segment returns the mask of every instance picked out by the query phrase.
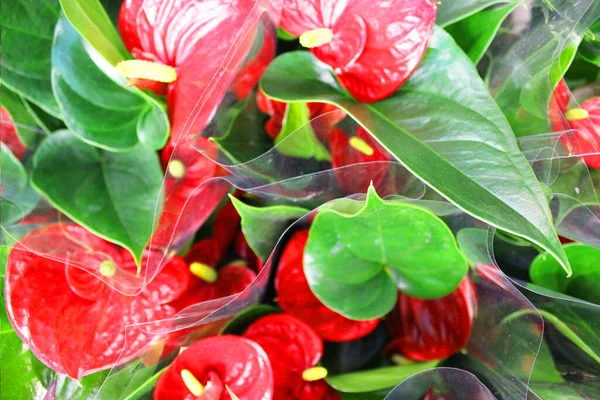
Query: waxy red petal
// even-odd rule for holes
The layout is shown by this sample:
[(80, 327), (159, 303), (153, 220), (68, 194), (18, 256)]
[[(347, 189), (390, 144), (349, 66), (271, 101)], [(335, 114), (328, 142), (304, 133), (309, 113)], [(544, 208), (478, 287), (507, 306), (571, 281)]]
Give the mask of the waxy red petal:
[[(170, 245), (180, 246), (196, 232), (216, 208), (231, 186), (223, 181), (206, 182), (222, 173), (217, 165), (210, 157), (216, 158), (217, 150), (213, 143), (202, 137), (195, 138), (194, 145), (205, 150), (207, 155), (203, 155), (184, 139), (176, 144), (172, 139), (161, 152), (161, 160), (166, 172), (164, 185), (165, 199), (161, 215), (151, 242), (151, 247), (165, 248)], [(172, 176), (168, 169), (169, 162), (180, 162), (184, 167), (184, 175), (180, 177)]]
[(238, 100), (244, 100), (253, 90), (257, 86), (260, 79), (269, 64), (275, 56), (276, 44), (276, 35), (273, 29), (265, 26), (264, 31), (263, 44), (260, 51), (253, 59), (249, 60), (242, 66), (230, 88), (235, 94)]
[(275, 399), (311, 399), (318, 400), (327, 399), (335, 390), (331, 389), (324, 380), (309, 382), (303, 380), (302, 372), (317, 365), (323, 354), (323, 344), (321, 339), (310, 326), (294, 316), (286, 314), (273, 314), (261, 318), (250, 325), (245, 332), (243, 336), (256, 342), (264, 349), (268, 356), (273, 369)]
[[(209, 381), (216, 382), (218, 387), (227, 385), (233, 393), (241, 399), (248, 400), (273, 400), (273, 376), (270, 364), (266, 353), (258, 344), (245, 338), (229, 335), (225, 335), (202, 339), (196, 342), (180, 354), (158, 380), (154, 393), (154, 400), (188, 400), (198, 398), (190, 394), (181, 377), (181, 370), (188, 369), (200, 383), (204, 385)], [(204, 395), (200, 399), (230, 400), (226, 390), (211, 389), (215, 392)]]
[(470, 278), (466, 277), (455, 291), (443, 298), (432, 300), (423, 300), (410, 297), (400, 292), (396, 308), (392, 312), (386, 320), (388, 328), (395, 339), (387, 351), (398, 351), (410, 358), (417, 361), (440, 360), (448, 357), (466, 346), (470, 336), (473, 321), (477, 308), (477, 303), (475, 287)]
[(14, 126), (13, 121), (10, 115), (6, 109), (0, 107), (0, 134), (1, 142), (8, 147), (16, 158), (20, 159), (24, 155), (26, 148), (23, 144), (18, 136)]
[(570, 91), (564, 80), (561, 80), (554, 91), (552, 95), (549, 107), (549, 117), (553, 131), (558, 132), (570, 129), (567, 121), (564, 115), (568, 107), (570, 101), (571, 95)]
[(210, 283), (206, 282), (201, 279), (194, 276), (186, 294), (173, 304), (177, 309), (181, 309), (203, 302), (222, 298), (243, 292), (249, 286), (250, 286), (256, 277), (255, 272), (245, 266), (229, 265), (219, 269), (217, 281)]
[(379, 319), (364, 321), (356, 321), (348, 319), (326, 307), (311, 291), (305, 276), (303, 268), (303, 255), (308, 237), (309, 229), (302, 229), (295, 233), (286, 246), (280, 259), (275, 282), (278, 302), (283, 310), (301, 319), (315, 330), (324, 340), (339, 342), (353, 341), (369, 334), (378, 326)]
[(310, 326), (294, 316), (285, 314), (273, 314), (261, 318), (250, 325), (245, 332), (243, 336), (256, 342), (266, 351), (274, 370), (276, 394), (280, 388), (284, 391), (278, 394), (285, 394), (289, 387), (293, 386), (293, 382), (302, 381), (302, 372), (306, 369), (317, 365), (323, 355), (323, 342)]
[[(367, 155), (358, 150), (350, 145), (350, 136), (346, 135), (342, 130), (337, 128), (333, 130), (330, 136), (330, 149), (332, 156), (332, 167), (338, 168), (354, 164), (375, 162), (380, 161), (388, 161), (392, 158), (388, 154), (362, 127), (358, 127), (355, 136), (361, 139), (374, 151), (372, 155)], [(351, 176), (343, 170), (335, 170), (337, 180), (341, 188), (348, 194), (361, 193), (366, 193), (371, 181), (377, 189), (384, 180), (389, 168), (389, 163), (379, 163), (377, 164), (365, 165), (361, 167), (360, 175), (354, 174)]]
[[(600, 153), (600, 97), (589, 98), (578, 107), (589, 113), (587, 118), (577, 120), (567, 121), (569, 128), (577, 132), (561, 136), (561, 140), (565, 147), (575, 154), (589, 154)], [(582, 157), (587, 166), (596, 169), (600, 169), (600, 155), (588, 155)]]
[[(185, 280), (182, 274), (188, 273), (179, 260), (168, 263), (153, 281), (138, 296), (125, 296), (103, 285), (93, 284), (90, 278), (82, 278), (83, 271), (70, 275), (74, 266), (65, 261), (72, 259), (90, 266), (98, 266), (101, 261), (110, 260), (119, 266), (127, 268), (115, 246), (93, 235), (83, 228), (73, 224), (52, 224), (34, 231), (24, 237), (11, 251), (7, 265), (6, 288), (6, 303), (8, 315), (17, 333), (40, 360), (58, 372), (77, 379), (90, 373), (124, 363), (140, 355), (147, 350), (154, 338), (135, 328), (125, 329), (127, 325), (169, 318), (175, 314), (176, 309), (166, 303), (184, 291)], [(86, 289), (100, 292), (82, 297), (81, 292)], [(181, 276), (181, 280), (174, 280), (173, 276)], [(83, 285), (74, 290), (71, 285)], [(58, 260), (47, 258), (55, 256)]]
[[(123, 4), (119, 17), (119, 27), (126, 47), (136, 58), (149, 60), (174, 67), (177, 72), (177, 80), (169, 85), (167, 97), (168, 108), (172, 127), (172, 136), (177, 139), (183, 134), (198, 134), (203, 130), (217, 108), (240, 67), (252, 45), (257, 25), (251, 28), (248, 35), (242, 36), (240, 32), (257, 0), (234, 0), (230, 1), (214, 0), (126, 0)], [(214, 78), (218, 79), (218, 84), (212, 88), (211, 93), (204, 93)], [(241, 46), (234, 54), (228, 54), (234, 44)], [(222, 65), (227, 55), (231, 56), (230, 64)]]
[(425, 53), (435, 20), (437, 4), (434, 0), (396, 0), (375, 2), (371, 0), (285, 0), (282, 14), (281, 25), (284, 30), (296, 36), (317, 28), (330, 28), (334, 34), (333, 40), (328, 44), (312, 49), (316, 57), (333, 67), (342, 85), (358, 100), (369, 102), (381, 100), (397, 90), (408, 78), (417, 67)]

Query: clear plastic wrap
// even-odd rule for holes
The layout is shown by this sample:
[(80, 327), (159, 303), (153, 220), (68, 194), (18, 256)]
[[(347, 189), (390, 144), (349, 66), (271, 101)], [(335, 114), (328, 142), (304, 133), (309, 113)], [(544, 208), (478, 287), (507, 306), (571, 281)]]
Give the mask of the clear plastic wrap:
[[(218, 171), (188, 192), (177, 215), (170, 215), (170, 224), (160, 227), (160, 213), (155, 214), (154, 225), (166, 231), (153, 240), (139, 272), (117, 266), (115, 273), (109, 276), (101, 274), (99, 265), (111, 255), (90, 253), (85, 245), (66, 233), (62, 243), (42, 239), (26, 246), (29, 251), (85, 270), (123, 294), (132, 296), (140, 293), (162, 269), (168, 257), (182, 248), (213, 212), (228, 192), (239, 189), (263, 200), (302, 206), (312, 211), (291, 225), (289, 231), (306, 224), (322, 208), (349, 207), (348, 200), (364, 201), (364, 194), (346, 193), (338, 182), (358, 178), (376, 179), (385, 171), (376, 188), (381, 198), (415, 204), (431, 211), (449, 224), (471, 265), (471, 275), (476, 285), (478, 310), (469, 343), (457, 364), (460, 368), (439, 368), (421, 373), (402, 382), (387, 395), (386, 399), (501, 399), (544, 398), (548, 386), (559, 387), (574, 398), (600, 398), (599, 384), (580, 370), (598, 372), (600, 365), (590, 354), (600, 354), (600, 307), (589, 303), (557, 294), (507, 277), (496, 263), (494, 253), (495, 229), (461, 211), (412, 175), (399, 162), (387, 161), (351, 165), (335, 169), (309, 158), (289, 157), (280, 148), (304, 135), (302, 127), (272, 148), (254, 140), (252, 126), (257, 115), (254, 90), (242, 101), (230, 90), (236, 73), (249, 57), (256, 55), (252, 44), (277, 35), (273, 23), (282, 6), (274, 1), (258, 1), (239, 32), (237, 43), (224, 57), (219, 71), (196, 100), (196, 105), (173, 148), (169, 163), (190, 149), (218, 164)], [(600, 13), (597, 2), (586, 0), (574, 4), (560, 3), (548, 20), (540, 19), (515, 34), (520, 38), (508, 49), (502, 47), (491, 51), (490, 86), (505, 113), (516, 116), (510, 121), (518, 132), (524, 110), (532, 118), (545, 118), (550, 95), (556, 83), (552, 70), (557, 53), (565, 53)], [(185, 346), (195, 339), (217, 333), (234, 315), (263, 299), (282, 242), (273, 242), (271, 255), (251, 286), (239, 294), (190, 306), (168, 319), (129, 325), (127, 331), (140, 331), (153, 338), (151, 347), (142, 357), (110, 370), (93, 399), (136, 399), (128, 389), (111, 385), (123, 373), (132, 382), (144, 382), (144, 390), (150, 389), (165, 363), (160, 357), (166, 346)], [(597, 177), (579, 158), (587, 154), (570, 154), (561, 143), (560, 137), (573, 131), (521, 138), (519, 144), (546, 190), (560, 235), (600, 248), (600, 204), (596, 190)], [(34, 210), (2, 226), (2, 244), (11, 247), (33, 229), (54, 224), (67, 224), (70, 219), (43, 201), (38, 203), (35, 192), (28, 190), (13, 201), (19, 207), (36, 202)], [(72, 385), (59, 377), (51, 384), (46, 398), (66, 398), (80, 396)], [(553, 315), (565, 324), (591, 351), (586, 353), (552, 324), (539, 311)], [(242, 129), (244, 135), (236, 145), (245, 147), (242, 155), (224, 150), (223, 139), (233, 129)], [(161, 195), (157, 200), (157, 211), (165, 198), (176, 195), (167, 172)], [(344, 123), (348, 130), (356, 130), (357, 124), (346, 117)], [(327, 114), (311, 120), (311, 124), (326, 123)], [(203, 132), (189, 131), (200, 122)]]

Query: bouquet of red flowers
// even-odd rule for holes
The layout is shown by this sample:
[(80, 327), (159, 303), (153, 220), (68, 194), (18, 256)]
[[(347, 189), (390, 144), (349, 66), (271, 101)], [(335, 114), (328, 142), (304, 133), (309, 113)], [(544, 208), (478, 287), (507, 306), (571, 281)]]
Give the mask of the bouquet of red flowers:
[(556, 0), (227, 0), (6, 0), (2, 10), (1, 121), (1, 207), (0, 266), (2, 285), (0, 399), (308, 400), (403, 399), (600, 399), (600, 201), (596, 190), (600, 179), (600, 1), (565, 2)]

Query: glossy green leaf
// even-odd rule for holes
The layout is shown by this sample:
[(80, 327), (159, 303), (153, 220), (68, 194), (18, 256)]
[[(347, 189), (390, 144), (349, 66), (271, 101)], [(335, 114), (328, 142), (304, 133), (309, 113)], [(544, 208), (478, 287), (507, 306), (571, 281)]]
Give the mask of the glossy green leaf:
[(294, 41), (299, 39), (295, 36), (290, 34), (283, 29), (284, 28), (279, 27), (277, 31), (278, 37), (279, 39), (287, 41)]
[(581, 57), (590, 63), (600, 67), (600, 19), (598, 19), (585, 33), (583, 40), (580, 45), (578, 50)]
[(38, 194), (29, 185), (27, 172), (21, 163), (3, 143), (0, 143), (0, 183), (1, 187), (0, 208), (1, 223), (7, 225), (20, 221), (32, 211), (38, 203), (40, 198)]
[(506, 2), (506, 0), (463, 0), (459, 1), (447, 0), (445, 1), (441, 0), (438, 4), (436, 19), (436, 24), (443, 27), (464, 19), (481, 11), (488, 7), (498, 4)]
[(1, 28), (2, 58), (0, 79), (4, 85), (35, 103), (52, 115), (60, 118), (61, 112), (53, 94), (51, 83), (51, 52), (55, 26), (60, 15), (60, 5), (58, 0), (3, 0), (2, 5)]
[(83, 377), (79, 382), (64, 375), (59, 376), (56, 382), (56, 399), (82, 400), (92, 399), (99, 400), (131, 400), (138, 399), (151, 391), (157, 380), (164, 370), (154, 373), (156, 366), (147, 366), (138, 361), (129, 363), (124, 367), (118, 370), (113, 371), (109, 370), (102, 371)]
[(271, 254), (280, 237), (291, 224), (298, 219), (307, 214), (309, 210), (299, 207), (280, 205), (265, 207), (254, 207), (246, 204), (234, 197), (230, 195), (230, 199), (241, 217), (241, 224), (242, 230), (250, 247), (263, 261), (267, 260)]
[(61, 7), (66, 17), (72, 25), (111, 65), (115, 65), (129, 57), (128, 53), (110, 18), (98, 0), (60, 0)]
[[(1, 86), (0, 93), (1, 91), (0, 102), (1, 106), (5, 108), (9, 113), (18, 136), (21, 142), (27, 147), (33, 146), (39, 138), (41, 131), (37, 121), (32, 114), (25, 100), (16, 93), (12, 91), (5, 86)], [(6, 121), (1, 121), (2, 125), (8, 122)]]
[(459, 231), (456, 238), (459, 247), (464, 254), (471, 265), (475, 265), (479, 263), (490, 263), (491, 259), (492, 248), (489, 246), (488, 239), (488, 231), (476, 228), (464, 228)]
[[(562, 384), (543, 384), (532, 382), (530, 388), (540, 399), (545, 400), (552, 400), (556, 399), (565, 400), (583, 400), (593, 398), (591, 397), (582, 397), (577, 391), (577, 390), (571, 387), (572, 383)], [(600, 395), (600, 392), (597, 391), (597, 394)]]
[(560, 266), (555, 259), (544, 253), (535, 258), (531, 265), (530, 272), (531, 281), (537, 285), (600, 305), (600, 249), (582, 244), (569, 244), (564, 246), (566, 254), (571, 264), (573, 274), (567, 278), (562, 271)]
[[(101, 70), (88, 53), (81, 37), (64, 17), (59, 21), (52, 51), (53, 66), (52, 75), (52, 83), (68, 128), (84, 141), (104, 149), (122, 151), (133, 148), (139, 142), (151, 149), (159, 149), (163, 147), (169, 135), (169, 122), (164, 106), (152, 97), (133, 87), (126, 88), (115, 82)], [(107, 71), (113, 67), (106, 66)]]
[(264, 316), (281, 312), (277, 307), (264, 304), (259, 304), (245, 309), (239, 313), (221, 330), (220, 334), (229, 334), (242, 335), (251, 324)]
[(371, 392), (365, 393), (351, 393), (339, 392), (343, 400), (378, 400), (385, 399), (387, 394), (388, 394), (389, 390), (382, 390), (380, 391)]
[(287, 106), (283, 121), (283, 125), (281, 131), (277, 137), (275, 143), (279, 152), (287, 156), (303, 158), (314, 158), (320, 161), (327, 160), (331, 160), (331, 156), (326, 148), (318, 139), (310, 123), (310, 112), (306, 103), (292, 103)]
[(242, 107), (229, 109), (226, 113), (232, 115), (225, 115), (223, 119), (226, 126), (223, 135), (217, 138), (211, 138), (210, 140), (216, 143), (227, 158), (228, 163), (233, 164), (242, 164), (258, 157), (270, 150), (273, 146), (273, 142), (266, 133), (263, 127), (265, 122), (259, 113), (256, 103), (256, 96), (252, 92), (241, 106)]
[(446, 31), (451, 34), (457, 43), (475, 64), (479, 62), (485, 53), (507, 16), (518, 6), (522, 3), (522, 0), (513, 0), (507, 4), (479, 12), (458, 21), (445, 27)]
[(558, 383), (563, 383), (565, 380), (557, 370), (552, 357), (548, 344), (543, 340), (541, 343), (531, 374), (531, 382)]
[[(574, 344), (598, 364), (600, 364), (600, 355), (581, 338), (569, 325), (564, 322), (557, 316), (547, 311), (538, 309), (537, 311), (541, 314), (545, 322), (552, 324), (559, 332)], [(533, 315), (537, 315), (537, 313), (530, 309), (525, 309), (512, 313), (503, 320), (503, 323), (522, 316), (531, 314)]]
[(393, 388), (404, 380), (415, 374), (437, 367), (440, 361), (429, 361), (396, 366), (386, 367), (331, 376), (326, 377), (327, 383), (337, 390), (348, 393), (355, 393), (370, 392), (388, 388)]
[(64, 129), (52, 135), (41, 144), (34, 156), (32, 182), (35, 188), (46, 197), (54, 206), (74, 220), (103, 238), (123, 246), (132, 252), (138, 262), (152, 234), (154, 217), (161, 211), (157, 204), (160, 198), (161, 185), (163, 176), (156, 153), (139, 145), (129, 152), (117, 153), (105, 151), (86, 144)]
[(519, 150), (510, 127), (491, 97), (470, 60), (445, 32), (437, 28), (430, 40), (430, 47), (420, 66), (403, 87), (389, 98), (372, 104), (361, 103), (349, 97), (337, 82), (331, 69), (307, 52), (294, 52), (283, 54), (271, 63), (261, 81), (261, 87), (267, 95), (277, 100), (295, 102), (322, 102), (334, 104), (342, 108), (368, 131), (410, 171), (464, 211), (496, 227), (526, 238), (538, 244), (558, 258), (568, 272), (569, 266), (555, 232), (548, 206), (542, 188), (528, 162)]
[(428, 299), (443, 297), (456, 289), (468, 271), (467, 262), (457, 246), (454, 236), (443, 221), (428, 211), (411, 205), (381, 200), (371, 185), (362, 209), (357, 214), (345, 214), (328, 209), (319, 212), (312, 223), (304, 255), (304, 269), (309, 285), (317, 297), (331, 309), (351, 319), (366, 320), (384, 316), (395, 306), (398, 289), (413, 297)]

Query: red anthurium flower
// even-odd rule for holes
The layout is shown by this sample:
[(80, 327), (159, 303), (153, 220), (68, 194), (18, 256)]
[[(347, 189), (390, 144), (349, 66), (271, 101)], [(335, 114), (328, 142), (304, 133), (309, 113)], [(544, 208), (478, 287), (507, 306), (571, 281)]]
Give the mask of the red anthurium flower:
[(216, 267), (222, 255), (217, 240), (213, 238), (209, 238), (200, 241), (193, 246), (186, 255), (185, 258), (189, 265), (189, 270), (193, 276), (191, 280), (185, 296), (184, 296), (175, 303), (178, 309), (182, 309), (189, 306), (206, 301), (222, 298), (242, 292), (253, 282), (256, 277), (254, 271), (248, 268), (243, 260), (231, 263), (223, 267), (217, 269)]
[(152, 247), (165, 248), (170, 244), (177, 246), (194, 234), (206, 220), (218, 205), (231, 186), (225, 182), (205, 182), (221, 174), (220, 167), (208, 157), (216, 157), (217, 149), (212, 142), (203, 137), (195, 138), (195, 144), (207, 151), (207, 156), (200, 153), (184, 139), (176, 145), (172, 139), (161, 152), (161, 160), (166, 172), (164, 185), (165, 197), (162, 213), (152, 240)]
[[(369, 134), (364, 128), (358, 127), (355, 136), (348, 136), (340, 128), (335, 128), (332, 132), (329, 140), (332, 157), (332, 167), (338, 168), (353, 164), (374, 162), (381, 161), (390, 161), (392, 158)], [(378, 163), (363, 166), (358, 177), (356, 173), (348, 174), (348, 171), (340, 170), (336, 170), (336, 177), (340, 186), (345, 192), (350, 194), (366, 192), (372, 180), (375, 187), (379, 187), (384, 180), (389, 167), (388, 163)]]
[(570, 128), (564, 114), (568, 107), (570, 101), (571, 95), (570, 91), (564, 80), (561, 80), (554, 91), (552, 95), (549, 107), (549, 118), (551, 122), (553, 131), (558, 132), (571, 129)]
[(191, 400), (195, 399), (210, 400), (230, 400), (235, 398), (231, 394), (242, 400), (273, 400), (273, 373), (266, 353), (258, 344), (245, 338), (229, 335), (204, 338), (196, 342), (177, 356), (170, 366), (159, 378), (154, 393), (154, 400)]
[(419, 64), (426, 50), (436, 17), (436, 0), (396, 0), (375, 2), (368, 0), (285, 0), (281, 20), (281, 27), (289, 33), (300, 37), (300, 43), (306, 47), (310, 48), (315, 56), (332, 67), (341, 83), (354, 97), (361, 101), (372, 102), (383, 99), (398, 89), (408, 78)]
[(166, 319), (178, 312), (170, 303), (181, 295), (186, 287), (189, 274), (184, 260), (174, 257), (138, 296), (126, 296), (112, 289), (95, 276), (74, 266), (69, 260), (74, 260), (87, 266), (97, 268), (102, 275), (109, 276), (115, 274), (117, 266), (136, 272), (136, 265), (123, 258), (120, 249), (74, 224), (52, 224), (28, 233), (12, 250), (8, 259), (6, 275), (6, 304), (8, 316), (17, 333), (39, 359), (58, 372), (77, 379), (90, 373), (124, 363), (144, 353), (153, 341), (153, 337), (136, 328), (124, 329), (128, 325)]
[[(335, 106), (324, 103), (308, 103), (312, 127), (320, 140), (326, 140), (333, 126), (345, 118), (345, 112)], [(270, 119), (266, 122), (265, 127), (267, 134), (274, 139), (278, 136), (281, 130), (286, 111), (287, 103), (269, 99), (260, 89), (257, 94), (257, 105), (260, 111), (270, 116)]]
[(279, 304), (283, 310), (299, 318), (312, 327), (320, 337), (328, 341), (341, 342), (352, 341), (365, 336), (374, 330), (379, 323), (379, 319), (364, 321), (356, 321), (348, 319), (326, 307), (312, 292), (306, 279), (303, 268), (303, 256), (308, 237), (309, 229), (302, 229), (295, 233), (286, 246), (279, 262), (275, 283)]
[(243, 100), (248, 96), (257, 85), (262, 75), (275, 55), (276, 45), (276, 35), (273, 29), (269, 27), (265, 27), (262, 47), (256, 56), (244, 64), (235, 79), (231, 86), (231, 90), (236, 96), (238, 100)]
[(275, 399), (308, 400), (340, 399), (339, 394), (328, 385), (323, 378), (327, 375), (327, 370), (317, 365), (323, 355), (323, 344), (321, 338), (314, 332), (312, 328), (294, 316), (283, 314), (273, 314), (261, 318), (249, 326), (243, 336), (259, 344), (265, 351), (269, 358), (274, 373), (274, 395)]
[[(560, 123), (553, 124), (553, 128), (560, 131), (568, 129), (576, 130), (575, 133), (564, 135), (560, 138), (565, 147), (575, 154), (600, 154), (600, 97), (595, 97), (587, 100), (581, 104), (579, 108), (573, 108), (566, 111), (564, 115), (566, 122), (564, 125)], [(600, 155), (583, 155), (583, 159), (587, 166), (596, 169), (600, 169)]]
[(21, 141), (16, 132), (12, 119), (10, 115), (6, 109), (0, 107), (0, 134), (1, 142), (7, 146), (16, 157), (20, 159), (24, 155), (26, 148)]
[(431, 300), (423, 300), (410, 297), (400, 292), (398, 299), (397, 306), (386, 321), (389, 330), (396, 339), (392, 342), (387, 351), (399, 351), (406, 356), (417, 361), (440, 360), (448, 357), (463, 348), (468, 342), (477, 306), (475, 287), (470, 278), (465, 277), (457, 289), (449, 295), (439, 299)]
[(248, 263), (248, 266), (252, 269), (257, 273), (261, 270), (263, 266), (263, 262), (254, 252), (250, 247), (242, 230), (240, 229), (237, 234), (235, 241), (234, 250), (237, 255)]
[[(156, 82), (150, 87), (167, 93), (167, 101), (172, 127), (172, 136), (178, 138), (184, 130), (193, 134), (201, 132), (213, 114), (240, 67), (254, 39), (252, 32), (244, 37), (240, 36), (240, 31), (257, 0), (125, 0), (122, 6), (119, 17), (119, 26), (125, 45), (135, 58), (149, 63), (127, 61), (117, 66), (122, 75), (132, 79), (131, 84), (148, 87), (148, 80)], [(240, 46), (227, 65), (221, 65), (234, 43)], [(216, 75), (220, 82), (208, 93), (203, 93)], [(200, 115), (195, 115), (194, 110), (202, 97), (203, 106), (198, 108)]]

